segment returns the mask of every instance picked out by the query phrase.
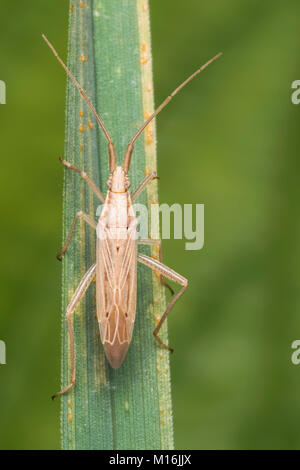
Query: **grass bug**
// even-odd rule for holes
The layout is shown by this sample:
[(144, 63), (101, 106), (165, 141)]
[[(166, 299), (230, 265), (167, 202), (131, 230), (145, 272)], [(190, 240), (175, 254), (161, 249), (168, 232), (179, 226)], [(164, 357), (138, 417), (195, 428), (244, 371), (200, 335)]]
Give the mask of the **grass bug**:
[[(83, 277), (74, 293), (66, 310), (66, 318), (70, 343), (71, 363), (71, 382), (59, 392), (55, 394), (52, 398), (62, 395), (71, 389), (76, 381), (74, 334), (71, 318), (76, 308), (92, 281), (96, 278), (96, 306), (101, 339), (107, 359), (113, 368), (119, 368), (125, 359), (131, 340), (134, 325), (136, 309), (137, 275), (137, 262), (142, 263), (158, 273), (162, 282), (170, 289), (172, 296), (163, 315), (153, 332), (156, 341), (163, 347), (171, 351), (170, 347), (162, 342), (158, 335), (160, 329), (173, 305), (184, 292), (188, 285), (188, 280), (162, 263), (160, 240), (142, 239), (137, 239), (137, 221), (132, 206), (132, 202), (156, 176), (155, 171), (148, 175), (131, 195), (129, 191), (130, 184), (128, 175), (134, 144), (137, 139), (151, 121), (171, 100), (180, 90), (211, 63), (219, 57), (221, 52), (207, 62), (175, 89), (149, 117), (131, 139), (126, 149), (122, 166), (117, 165), (116, 153), (111, 137), (102, 120), (80, 85), (61, 59), (48, 39), (43, 35), (44, 39), (75, 85), (91, 110), (105, 135), (108, 145), (110, 174), (107, 183), (106, 198), (90, 177), (82, 170), (61, 158), (63, 165), (79, 173), (99, 199), (104, 205), (102, 212), (97, 222), (89, 215), (81, 211), (76, 214), (67, 239), (57, 257), (61, 259), (62, 255), (66, 252), (74, 231), (78, 218), (81, 218), (97, 232), (96, 261), (88, 270)], [(137, 244), (152, 245), (159, 244), (160, 252), (160, 261), (137, 252)], [(175, 294), (163, 278), (166, 278), (179, 284), (182, 288)]]

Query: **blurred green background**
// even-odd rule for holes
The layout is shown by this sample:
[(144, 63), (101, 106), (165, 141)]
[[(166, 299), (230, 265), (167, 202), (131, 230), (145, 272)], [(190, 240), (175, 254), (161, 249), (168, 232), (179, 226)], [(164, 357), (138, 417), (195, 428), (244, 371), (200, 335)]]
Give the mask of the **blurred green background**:
[[(169, 319), (170, 343), (176, 350), (171, 359), (176, 448), (229, 449), (300, 448), (300, 368), (291, 363), (291, 342), (300, 338), (299, 283), (299, 152), (298, 135), (300, 108), (291, 103), (291, 82), (300, 78), (299, 37), (300, 1), (222, 0), (180, 2), (176, 0), (152, 0), (151, 9), (155, 94), (157, 104), (189, 74), (219, 50), (223, 51), (223, 57), (188, 87), (158, 118), (158, 165), (160, 180), (160, 202), (205, 203), (205, 247), (199, 251), (184, 251), (184, 241), (172, 240), (163, 242), (165, 262), (190, 280), (189, 288)], [(68, 2), (59, 0), (48, 2), (6, 2), (0, 0), (0, 78), (7, 84), (7, 105), (0, 105), (1, 139), (1, 258), (0, 337), (7, 344), (7, 365), (0, 365), (0, 449), (59, 449), (59, 402), (51, 402), (50, 395), (58, 388), (60, 368), (60, 266), (54, 257), (61, 242), (62, 170), (57, 157), (63, 153), (64, 127), (65, 77), (41, 39), (41, 33), (45, 32), (65, 59), (67, 40)]]

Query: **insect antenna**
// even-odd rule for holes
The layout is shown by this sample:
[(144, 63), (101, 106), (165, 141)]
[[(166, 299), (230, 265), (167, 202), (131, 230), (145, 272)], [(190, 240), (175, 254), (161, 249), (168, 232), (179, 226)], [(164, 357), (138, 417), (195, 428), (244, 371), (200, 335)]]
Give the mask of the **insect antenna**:
[(65, 64), (59, 56), (55, 49), (44, 34), (42, 36), (45, 41), (51, 50), (66, 72), (77, 88), (94, 115), (104, 133), (106, 138), (108, 142), (109, 160), (110, 171), (112, 172), (116, 166), (116, 155), (114, 145), (112, 141), (111, 137), (102, 120), (98, 114), (97, 114), (96, 110), (92, 104), (89, 100), (86, 94), (80, 85)]
[(201, 72), (209, 65), (214, 61), (220, 57), (223, 53), (219, 53), (207, 62), (203, 65), (182, 83), (166, 98), (163, 102), (149, 117), (143, 124), (132, 138), (129, 143), (126, 150), (123, 163), (123, 167), (126, 173), (128, 173), (130, 165), (131, 157), (133, 150), (135, 142), (140, 135), (146, 127), (172, 99), (180, 90)]

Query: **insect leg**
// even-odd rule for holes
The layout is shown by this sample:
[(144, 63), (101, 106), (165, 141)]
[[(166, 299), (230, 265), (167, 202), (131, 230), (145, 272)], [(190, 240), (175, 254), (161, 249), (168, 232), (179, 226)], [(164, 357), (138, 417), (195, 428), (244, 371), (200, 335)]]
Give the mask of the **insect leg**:
[(70, 343), (71, 369), (71, 382), (63, 389), (52, 396), (52, 399), (67, 392), (72, 388), (76, 381), (76, 372), (75, 357), (74, 334), (74, 330), (71, 318), (76, 308), (80, 301), (83, 297), (87, 289), (94, 278), (96, 273), (96, 264), (93, 264), (85, 274), (79, 284), (73, 295), (71, 300), (66, 310), (66, 318)]
[(156, 174), (156, 172), (153, 172), (150, 174), (144, 179), (133, 193), (131, 196), (131, 200), (133, 201), (143, 190), (147, 185), (150, 182), (154, 179), (158, 179), (159, 178)]
[(80, 169), (74, 165), (66, 161), (60, 157), (59, 159), (65, 166), (78, 172), (81, 176), (88, 184), (97, 197), (104, 203), (105, 202), (105, 198), (103, 194), (94, 182), (87, 174), (86, 172)]
[(69, 244), (71, 240), (76, 224), (78, 217), (82, 217), (93, 229), (96, 229), (97, 225), (98, 224), (94, 221), (92, 217), (82, 211), (78, 211), (75, 216), (68, 236), (66, 241), (60, 252), (56, 256), (59, 261), (61, 261), (62, 257), (62, 256), (67, 250)]
[[(157, 240), (151, 239), (138, 239), (138, 244), (144, 245), (157, 246), (159, 247), (159, 260), (161, 264), (162, 262), (162, 247), (161, 240), (155, 239)], [(160, 275), (160, 280), (163, 285), (170, 291), (173, 296), (174, 294), (174, 292), (170, 285), (166, 282), (163, 276), (164, 275)]]
[(166, 309), (159, 322), (153, 332), (154, 337), (159, 344), (165, 348), (173, 352), (172, 348), (162, 342), (162, 340), (158, 337), (158, 333), (162, 325), (166, 319), (169, 312), (175, 303), (178, 299), (184, 292), (187, 288), (188, 284), (188, 280), (168, 267), (156, 260), (143, 254), (138, 253), (138, 261), (154, 270), (158, 272), (169, 279), (181, 285), (182, 287), (179, 292), (174, 295), (168, 304)]

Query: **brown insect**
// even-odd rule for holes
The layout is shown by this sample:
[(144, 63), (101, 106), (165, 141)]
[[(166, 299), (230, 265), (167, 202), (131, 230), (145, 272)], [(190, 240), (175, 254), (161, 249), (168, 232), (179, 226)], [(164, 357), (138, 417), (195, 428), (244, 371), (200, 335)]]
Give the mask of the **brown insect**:
[[(110, 174), (107, 183), (108, 190), (105, 197), (93, 181), (86, 173), (67, 161), (60, 159), (66, 167), (77, 171), (104, 205), (101, 215), (97, 223), (91, 216), (81, 211), (77, 212), (65, 243), (58, 256), (58, 260), (66, 252), (75, 228), (79, 216), (97, 232), (96, 260), (83, 277), (72, 298), (66, 310), (66, 317), (70, 341), (72, 374), (71, 381), (64, 389), (55, 394), (52, 398), (63, 394), (72, 388), (76, 380), (74, 341), (74, 332), (71, 318), (76, 307), (84, 295), (91, 282), (96, 278), (96, 293), (97, 315), (101, 339), (107, 359), (113, 368), (119, 368), (124, 360), (131, 341), (136, 311), (137, 273), (137, 262), (144, 264), (159, 274), (162, 282), (170, 289), (173, 295), (165, 311), (153, 332), (156, 341), (163, 347), (171, 351), (170, 347), (162, 342), (158, 335), (160, 329), (173, 305), (186, 289), (188, 284), (187, 279), (161, 263), (161, 240), (137, 239), (137, 221), (131, 204), (150, 182), (157, 177), (155, 171), (149, 174), (131, 195), (129, 191), (130, 184), (128, 174), (134, 143), (146, 127), (153, 119), (185, 85), (221, 55), (220, 53), (215, 56), (182, 83), (148, 118), (132, 138), (127, 147), (124, 157), (122, 166), (118, 166), (113, 142), (102, 120), (82, 88), (63, 62), (47, 38), (43, 35), (44, 39), (76, 86), (97, 120), (107, 139), (108, 145)], [(159, 245), (160, 260), (138, 253), (137, 244), (152, 245)], [(165, 283), (164, 277), (174, 281), (182, 286), (178, 293), (174, 294), (173, 290)]]

